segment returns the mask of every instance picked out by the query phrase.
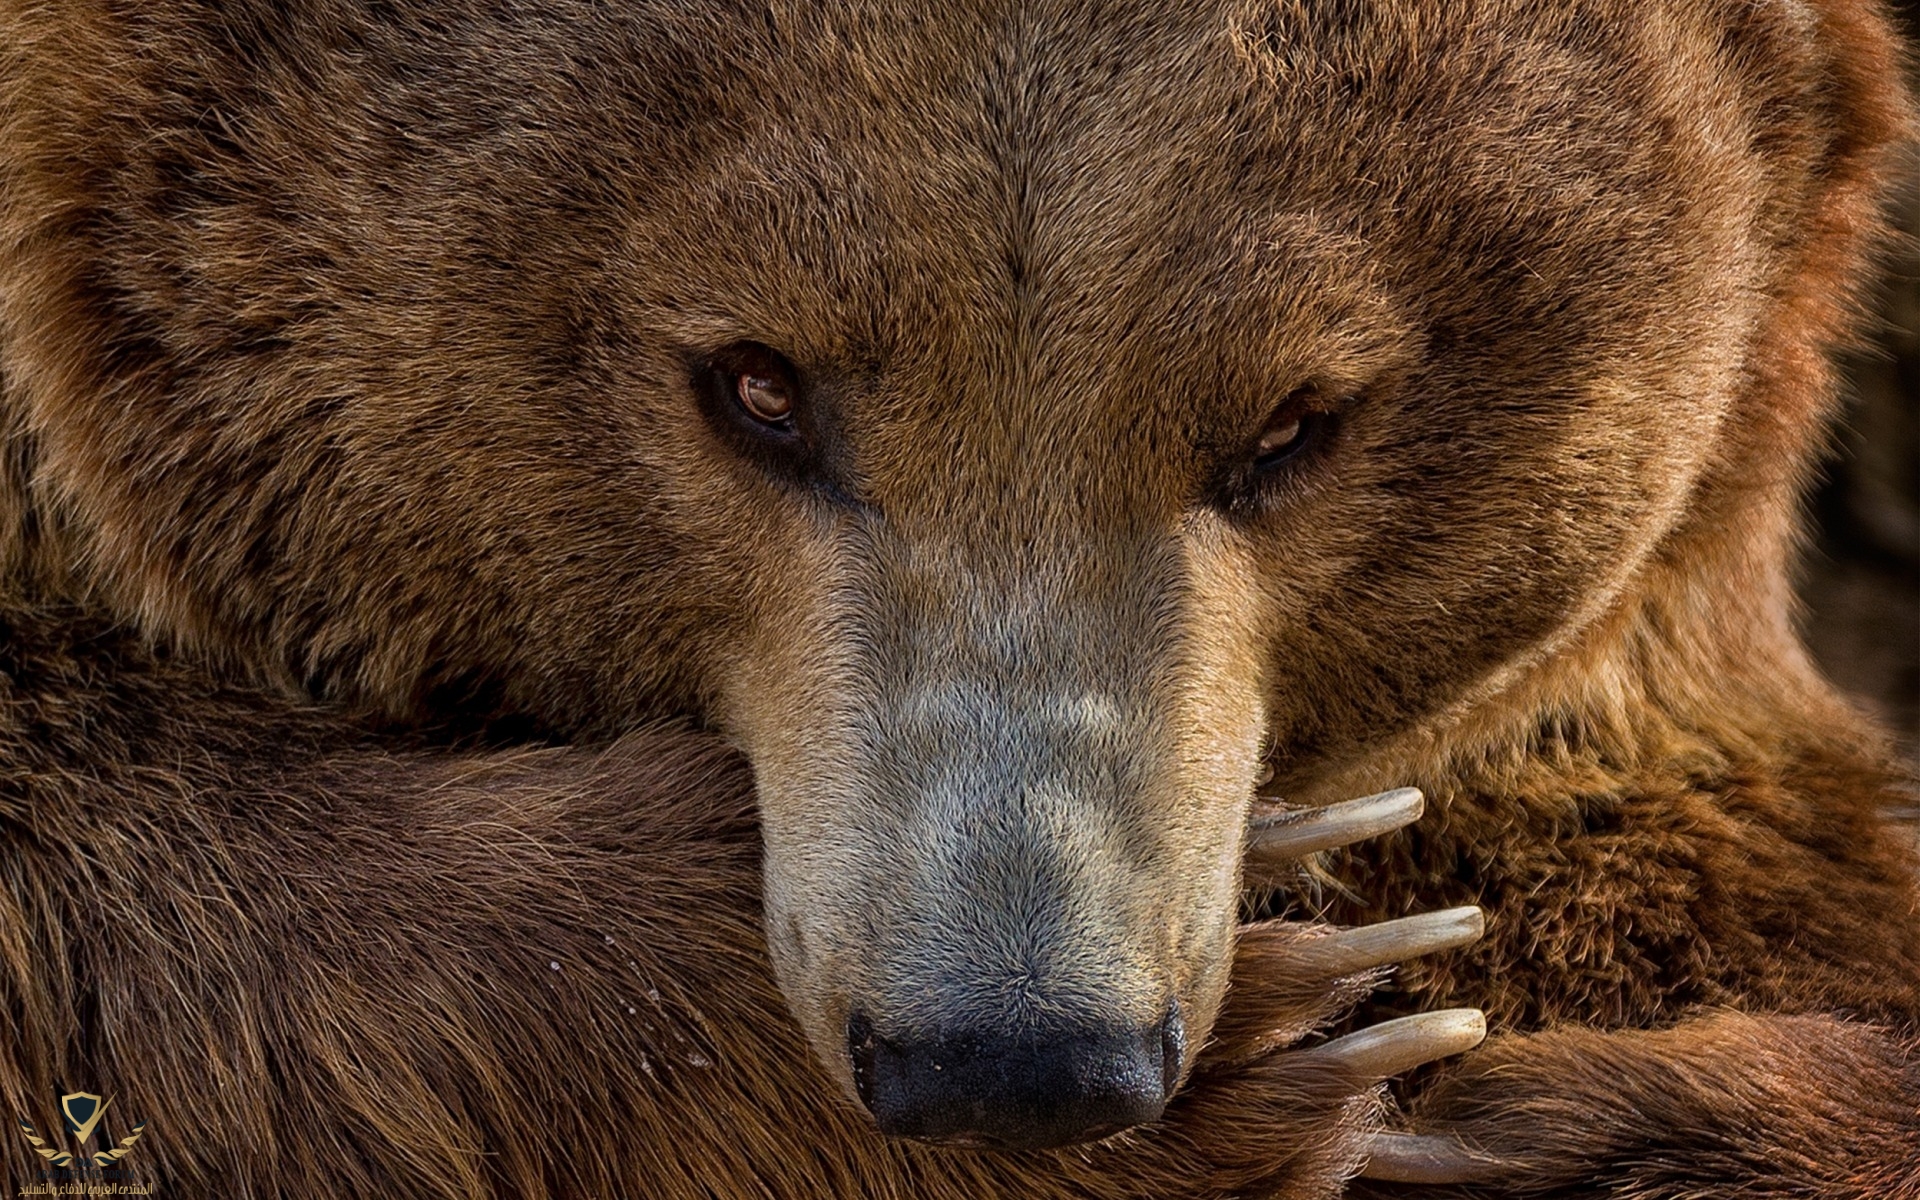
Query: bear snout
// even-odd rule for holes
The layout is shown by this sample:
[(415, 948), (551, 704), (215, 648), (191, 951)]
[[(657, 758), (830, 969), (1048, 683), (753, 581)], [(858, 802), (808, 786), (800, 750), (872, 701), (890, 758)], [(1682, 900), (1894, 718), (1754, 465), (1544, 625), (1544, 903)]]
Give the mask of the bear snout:
[(1177, 1006), (1159, 1024), (1143, 1027), (1106, 1026), (1094, 1023), (1017, 1031), (979, 1031), (897, 1040), (879, 1036), (865, 1017), (857, 1012), (848, 1021), (848, 1044), (856, 1090), (883, 1134), (939, 1144), (1005, 1150), (1035, 1150), (1097, 1140), (1160, 1117), (1178, 1079), (1185, 1049), (1184, 1025)]

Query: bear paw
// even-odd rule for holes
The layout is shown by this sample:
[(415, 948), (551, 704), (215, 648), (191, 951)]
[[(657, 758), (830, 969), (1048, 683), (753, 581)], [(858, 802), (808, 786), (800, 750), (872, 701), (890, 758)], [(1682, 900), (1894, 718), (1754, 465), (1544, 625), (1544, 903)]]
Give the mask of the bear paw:
[[(1237, 943), (1232, 981), (1211, 1039), (1198, 1058), (1191, 1078), (1168, 1112), (1164, 1133), (1139, 1147), (1179, 1147), (1192, 1155), (1191, 1174), (1164, 1195), (1335, 1197), (1366, 1164), (1382, 1128), (1385, 1082), (1397, 1075), (1475, 1047), (1485, 1036), (1484, 1016), (1476, 1009), (1444, 1010), (1395, 1019), (1313, 1046), (1299, 1042), (1338, 1020), (1382, 981), (1395, 963), (1468, 944), (1482, 935), (1483, 917), (1479, 908), (1464, 906), (1350, 929), (1280, 918), (1244, 925)], [(1293, 812), (1266, 805), (1256, 812), (1248, 839), (1247, 877), (1254, 882), (1289, 869), (1303, 857), (1392, 831), (1419, 818), (1424, 805), (1419, 791), (1403, 789), (1337, 805)]]

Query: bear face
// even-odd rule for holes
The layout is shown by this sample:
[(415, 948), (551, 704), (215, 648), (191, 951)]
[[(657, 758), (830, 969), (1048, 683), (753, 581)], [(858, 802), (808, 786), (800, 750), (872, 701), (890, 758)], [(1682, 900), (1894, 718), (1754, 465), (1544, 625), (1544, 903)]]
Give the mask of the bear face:
[[(1301, 788), (1383, 739), (1495, 695), (1606, 611), (1679, 523), (1703, 475), (1725, 467), (1748, 343), (1762, 323), (1804, 132), (1757, 124), (1774, 90), (1746, 43), (1793, 39), (1792, 14), (1698, 7), (1180, 5), (1178, 11), (982, 9), (929, 25), (909, 5), (834, 11), (552, 4), (511, 18), (458, 2), (367, 11), (315, 3), (290, 16), (239, 8), (125, 28), (141, 61), (11, 111), (26, 178), (72, 160), (112, 164), (77, 184), (16, 186), (7, 226), (6, 362), (58, 521), (35, 554), (100, 588), (157, 634), (234, 653), (254, 669), (402, 721), (474, 720), (585, 740), (687, 712), (724, 729), (752, 759), (766, 832), (767, 932), (788, 999), (824, 1063), (852, 1089), (874, 1052), (1022, 1039), (1076, 1047), (1058, 1069), (1123, 1075), (1138, 1104), (1058, 1133), (1064, 1141), (1151, 1116), (1205, 1038), (1222, 993), (1248, 803), (1265, 756)], [(63, 356), (48, 332), (95, 328), (88, 365)]]

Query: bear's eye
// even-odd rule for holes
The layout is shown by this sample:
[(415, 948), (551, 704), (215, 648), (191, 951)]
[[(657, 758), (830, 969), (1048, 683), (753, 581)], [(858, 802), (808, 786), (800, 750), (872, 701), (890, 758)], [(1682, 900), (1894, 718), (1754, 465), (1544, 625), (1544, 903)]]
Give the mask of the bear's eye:
[(778, 430), (790, 430), (799, 393), (797, 374), (789, 359), (772, 348), (756, 342), (742, 342), (728, 346), (714, 355), (707, 365), (709, 391), (758, 424)]
[(793, 407), (793, 390), (788, 381), (781, 376), (754, 371), (738, 373), (734, 378), (734, 390), (740, 404), (753, 418), (768, 424), (777, 424), (790, 419)]
[(1327, 401), (1314, 389), (1302, 388), (1289, 395), (1272, 414), (1253, 445), (1250, 463), (1255, 474), (1263, 473), (1298, 456), (1309, 447), (1324, 430), (1331, 418)]
[(1355, 399), (1349, 395), (1330, 396), (1312, 386), (1296, 389), (1273, 409), (1251, 444), (1243, 443), (1221, 466), (1210, 501), (1231, 513), (1252, 514), (1285, 493), (1285, 489), (1300, 478), (1300, 468), (1311, 466), (1333, 434), (1338, 412)]
[(1255, 446), (1254, 465), (1258, 468), (1273, 464), (1295, 452), (1305, 442), (1307, 414), (1302, 413), (1289, 416), (1277, 417), (1264, 429)]
[(760, 342), (742, 341), (726, 345), (693, 362), (692, 384), (699, 406), (711, 427), (736, 453), (785, 481), (818, 483), (820, 472), (827, 464), (820, 458), (821, 416), (795, 365), (782, 353)]

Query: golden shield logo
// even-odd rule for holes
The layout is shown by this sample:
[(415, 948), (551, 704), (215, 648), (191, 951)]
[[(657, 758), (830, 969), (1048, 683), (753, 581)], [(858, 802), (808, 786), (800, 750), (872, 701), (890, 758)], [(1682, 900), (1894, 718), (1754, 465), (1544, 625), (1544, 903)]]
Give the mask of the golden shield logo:
[[(83, 1162), (89, 1159), (100, 1167), (113, 1165), (130, 1153), (147, 1126), (145, 1121), (138, 1123), (118, 1144), (87, 1155), (86, 1144), (94, 1135), (110, 1103), (109, 1099), (91, 1093), (77, 1092), (60, 1096), (60, 1110), (74, 1139), (74, 1147)], [(30, 1122), (19, 1120), (18, 1124), (36, 1152), (57, 1168), (70, 1168), (76, 1160), (76, 1152), (49, 1146)]]

